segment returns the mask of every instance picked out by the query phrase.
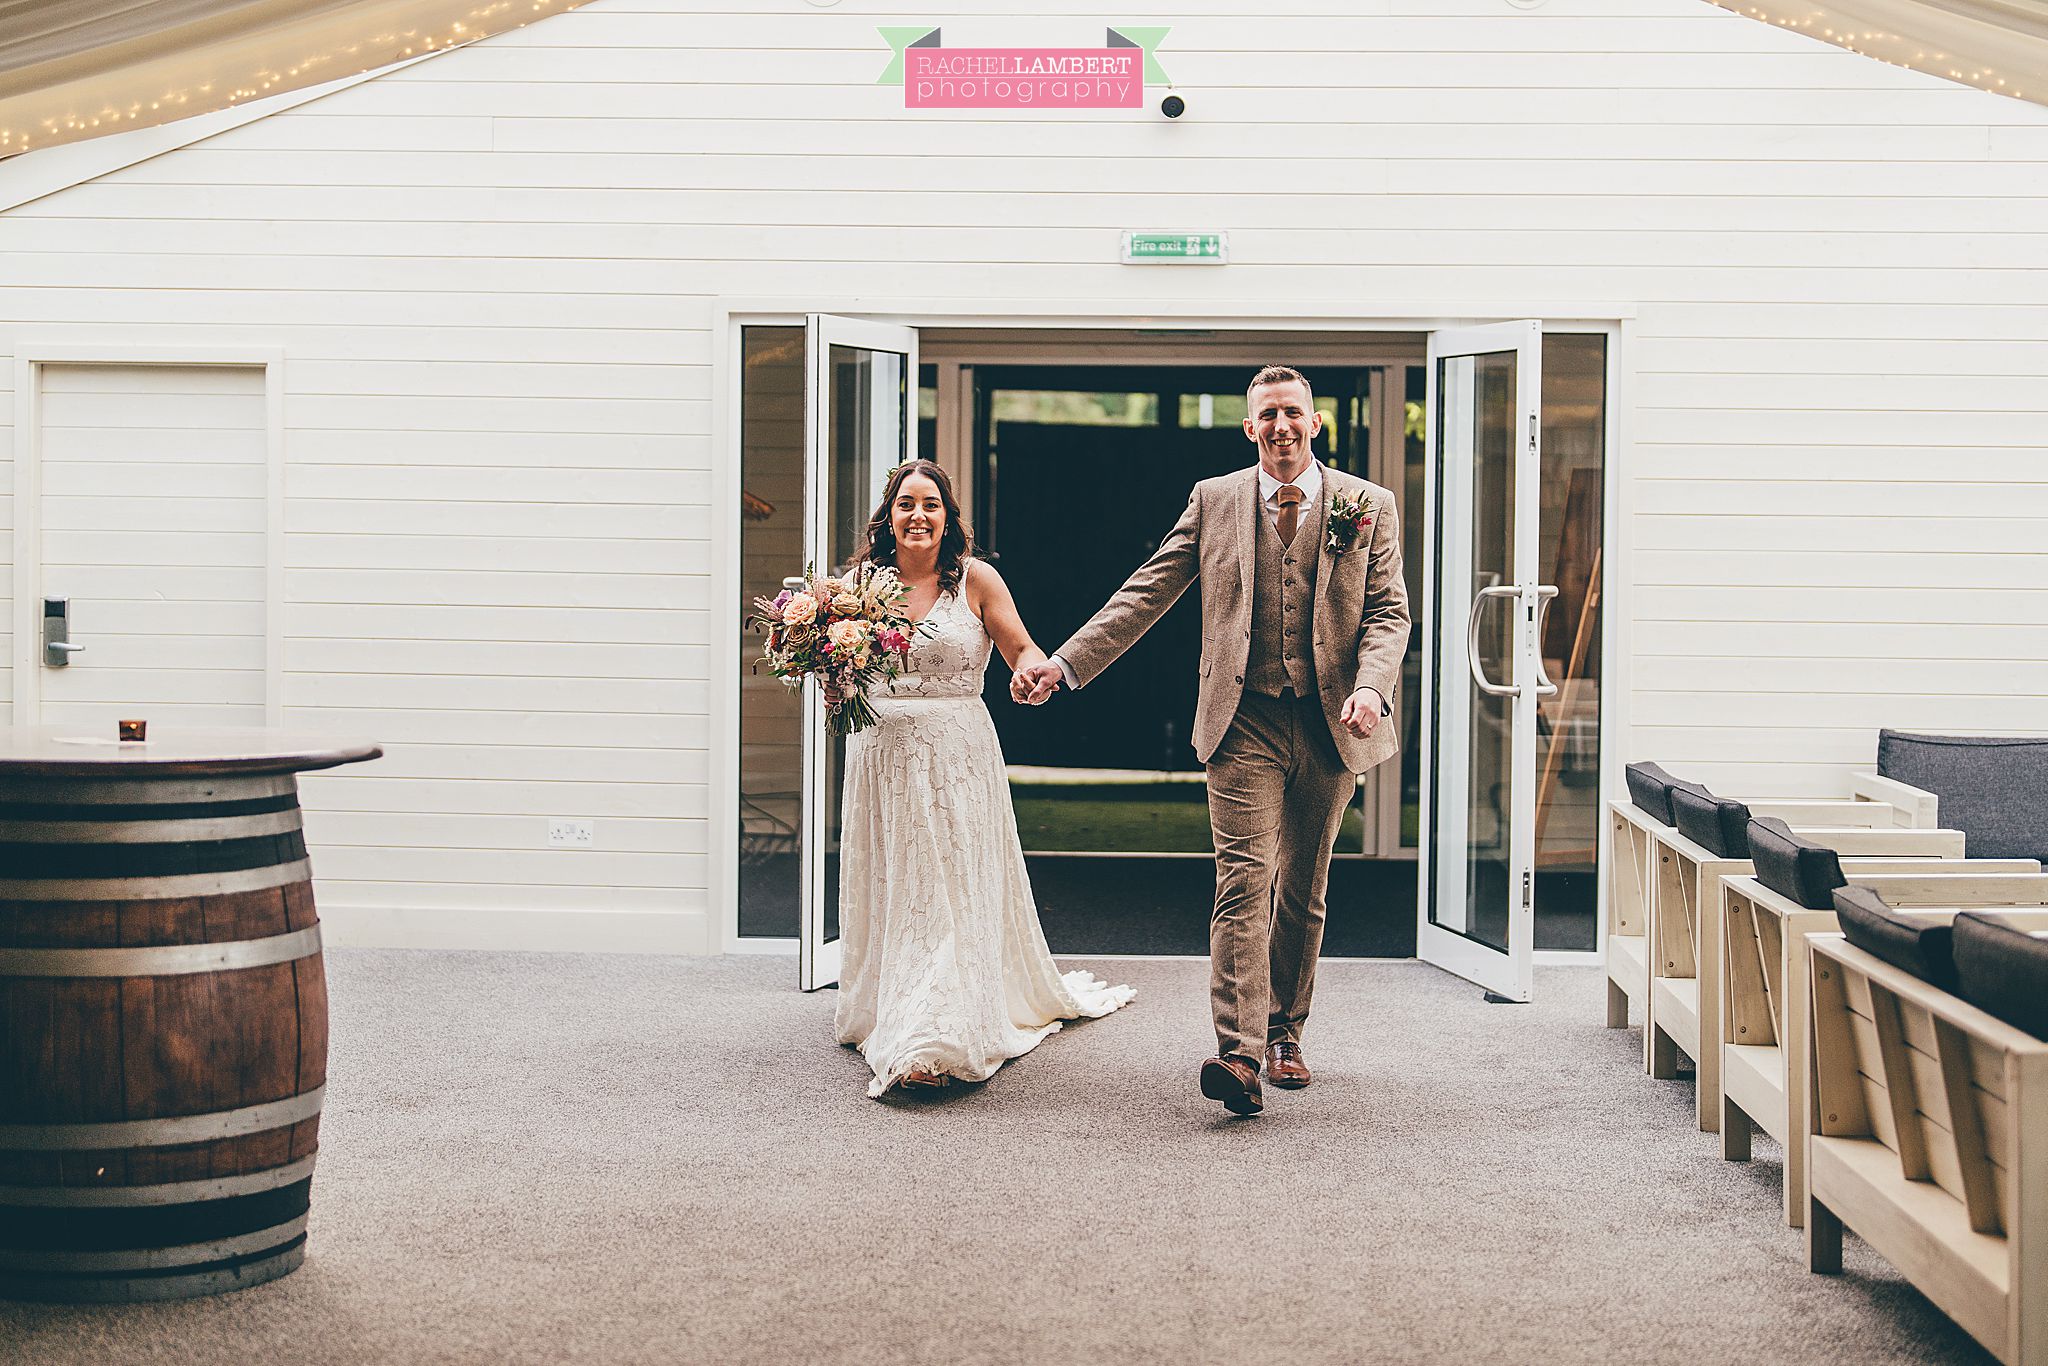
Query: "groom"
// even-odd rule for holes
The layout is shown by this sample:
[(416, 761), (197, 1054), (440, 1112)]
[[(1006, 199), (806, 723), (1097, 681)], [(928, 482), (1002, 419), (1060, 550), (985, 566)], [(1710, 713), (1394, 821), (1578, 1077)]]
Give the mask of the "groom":
[(1410, 626), (1392, 492), (1317, 462), (1310, 447), (1322, 426), (1307, 379), (1288, 367), (1268, 366), (1250, 381), (1245, 433), (1258, 449), (1258, 467), (1197, 483), (1186, 510), (1154, 555), (1049, 660), (1016, 673), (1011, 690), (1019, 701), (1042, 702), (1059, 683), (1083, 688), (1129, 648), (1199, 579), (1203, 626), (1193, 747), (1205, 764), (1217, 874), (1211, 933), (1211, 1001), (1219, 1051), (1200, 1067), (1200, 1092), (1241, 1116), (1261, 1111), (1260, 1061), (1273, 1085), (1297, 1090), (1312, 1080), (1300, 1048), (1322, 936), (1331, 848), (1355, 785), (1354, 777), (1397, 753), (1391, 705)]

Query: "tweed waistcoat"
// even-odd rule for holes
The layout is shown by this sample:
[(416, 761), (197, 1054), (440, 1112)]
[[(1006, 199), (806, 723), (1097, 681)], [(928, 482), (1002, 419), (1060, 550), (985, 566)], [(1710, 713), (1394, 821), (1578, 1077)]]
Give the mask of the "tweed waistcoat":
[(1317, 551), (1324, 532), (1323, 499), (1304, 509), (1292, 545), (1283, 547), (1273, 523), (1258, 509), (1252, 592), (1251, 637), (1244, 685), (1246, 690), (1277, 698), (1288, 687), (1298, 697), (1316, 697), (1312, 614), (1319, 557)]

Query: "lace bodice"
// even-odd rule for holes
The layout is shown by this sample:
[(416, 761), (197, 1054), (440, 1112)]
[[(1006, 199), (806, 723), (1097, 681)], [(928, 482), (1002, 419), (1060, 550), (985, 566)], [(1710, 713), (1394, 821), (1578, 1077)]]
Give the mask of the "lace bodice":
[(914, 638), (906, 672), (885, 686), (885, 695), (896, 697), (980, 697), (992, 643), (982, 623), (965, 601), (964, 593), (954, 590), (942, 593), (924, 619), (925, 629)]

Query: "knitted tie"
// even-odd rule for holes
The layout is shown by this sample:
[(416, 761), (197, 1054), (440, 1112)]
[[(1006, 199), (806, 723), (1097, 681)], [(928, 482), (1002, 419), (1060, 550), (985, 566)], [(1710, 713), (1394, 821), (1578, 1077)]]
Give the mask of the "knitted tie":
[(1278, 504), (1277, 531), (1283, 546), (1290, 546), (1299, 525), (1299, 511), (1304, 495), (1301, 489), (1291, 483), (1281, 485), (1275, 493)]

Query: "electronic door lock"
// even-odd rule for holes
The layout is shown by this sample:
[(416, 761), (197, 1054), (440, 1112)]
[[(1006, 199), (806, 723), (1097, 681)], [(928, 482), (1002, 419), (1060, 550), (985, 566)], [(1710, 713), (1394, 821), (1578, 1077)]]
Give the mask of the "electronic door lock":
[(67, 667), (72, 654), (81, 652), (86, 648), (69, 642), (69, 600), (58, 598), (44, 598), (43, 624), (44, 664), (49, 667)]

